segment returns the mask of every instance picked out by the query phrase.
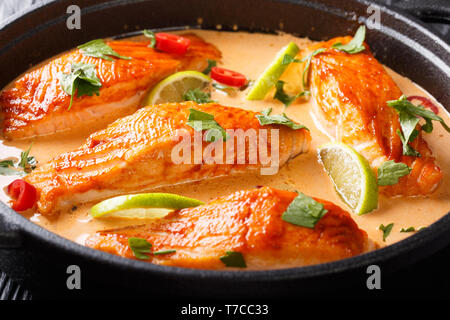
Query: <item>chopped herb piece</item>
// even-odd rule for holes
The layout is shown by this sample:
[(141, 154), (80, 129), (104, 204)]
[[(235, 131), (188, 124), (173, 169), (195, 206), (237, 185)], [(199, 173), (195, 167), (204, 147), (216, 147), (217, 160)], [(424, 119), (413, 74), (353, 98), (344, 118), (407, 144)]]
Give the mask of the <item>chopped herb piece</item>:
[(276, 99), (280, 101), (287, 107), (294, 101), (300, 97), (303, 96), (308, 95), (311, 93), (308, 91), (303, 91), (293, 96), (289, 96), (289, 95), (285, 93), (284, 89), (283, 89), (285, 82), (281, 80), (278, 80), (275, 85), (276, 91), (274, 95), (274, 99)]
[(15, 169), (17, 168), (14, 167), (14, 162), (11, 160), (2, 160), (4, 161), (0, 161), (0, 175), (6, 175), (4, 176), (12, 175), (16, 175), (21, 173)]
[(89, 56), (106, 60), (110, 61), (114, 61), (110, 56), (122, 59), (128, 60), (132, 59), (130, 57), (122, 56), (115, 51), (101, 39), (97, 39), (88, 42), (77, 47), (82, 51), (85, 56)]
[(385, 227), (382, 223), (379, 227), (379, 231), (380, 229), (383, 233), (383, 241), (385, 241), (387, 237), (388, 237), (392, 230), (394, 223), (391, 223), (386, 226)]
[(399, 136), (403, 144), (403, 154), (411, 156), (420, 156), (418, 152), (407, 144), (411, 142), (417, 137), (419, 133), (416, 127), (419, 122), (419, 117), (421, 117), (425, 120), (425, 124), (422, 127), (423, 131), (430, 133), (433, 129), (432, 120), (440, 122), (446, 131), (450, 133), (450, 127), (448, 127), (442, 118), (433, 112), (424, 108), (423, 106), (413, 104), (403, 95), (397, 100), (392, 100), (387, 102), (388, 105), (396, 110), (399, 115), (399, 120), (402, 131), (397, 133)]
[(302, 61), (300, 60), (295, 58), (288, 54), (285, 54), (283, 57), (281, 64), (284, 65), (290, 65), (288, 64), (295, 62), (293, 63), (298, 63)]
[(403, 163), (397, 163), (392, 160), (383, 163), (378, 169), (377, 180), (378, 178), (378, 185), (382, 186), (389, 185), (393, 185), (398, 183), (398, 179), (410, 173), (412, 169)]
[(246, 268), (247, 266), (244, 259), (242, 254), (239, 252), (230, 251), (226, 251), (226, 253), (224, 256), (220, 257), (220, 259), (225, 265), (225, 266), (229, 267)]
[(215, 102), (209, 98), (211, 98), (211, 96), (209, 93), (205, 92), (198, 88), (194, 89), (191, 89), (186, 92), (183, 96), (184, 101), (192, 101), (196, 102), (200, 104), (204, 103)]
[(99, 90), (102, 85), (96, 74), (95, 65), (91, 64), (77, 63), (71, 65), (71, 71), (69, 74), (61, 73), (59, 78), (61, 86), (64, 92), (71, 96), (70, 104), (68, 109), (70, 110), (73, 102), (74, 95), (76, 93), (78, 97), (85, 95), (92, 96), (94, 93), (99, 96)]
[(308, 84), (307, 78), (310, 64), (313, 57), (322, 52), (325, 51), (325, 48), (319, 48), (301, 60), (299, 61), (301, 62), (305, 62), (306, 60), (306, 64), (303, 70), (302, 79), (304, 88), (307, 88), (307, 82)]
[(227, 95), (231, 95), (236, 93), (236, 88), (234, 87), (227, 86), (219, 83), (214, 82), (212, 85), (215, 89), (225, 92)]
[(5, 167), (14, 166), (14, 162), (11, 160), (2, 160), (4, 161), (0, 161), (0, 167)]
[(153, 255), (161, 255), (174, 253), (177, 251), (173, 249), (168, 249), (170, 250), (162, 250), (153, 252)]
[(298, 124), (294, 122), (283, 113), (282, 115), (270, 115), (272, 109), (270, 108), (262, 111), (262, 115), (256, 115), (257, 119), (259, 120), (260, 124), (264, 126), (265, 125), (275, 124), (284, 125), (289, 127), (292, 129), (296, 130), (301, 129), (305, 129), (309, 130), (308, 128), (302, 125)]
[(156, 42), (156, 37), (154, 32), (146, 29), (144, 30), (143, 31), (143, 35), (146, 37), (150, 39), (150, 43), (148, 47), (153, 48), (155, 48)]
[(31, 144), (27, 151), (25, 151), (21, 152), (21, 159), (18, 165), (18, 166), (23, 168), (24, 170), (24, 172), (28, 173), (35, 169), (36, 167), (37, 162), (34, 156), (29, 156), (29, 153), (31, 149), (32, 145), (33, 144)]
[(151, 251), (152, 244), (150, 243), (146, 240), (141, 238), (131, 237), (128, 239), (128, 243), (132, 251), (136, 258), (143, 260), (147, 260)]
[(214, 60), (208, 59), (207, 62), (208, 62), (208, 66), (201, 72), (205, 74), (206, 74), (206, 75), (210, 73), (212, 68), (216, 66), (217, 64), (218, 63)]
[(343, 51), (350, 54), (353, 54), (361, 52), (365, 50), (363, 43), (365, 39), (366, 31), (366, 27), (363, 25), (358, 28), (352, 40), (348, 43), (344, 45), (341, 43), (335, 43), (332, 47), (338, 50)]
[(221, 134), (224, 141), (228, 138), (228, 135), (224, 129), (214, 120), (214, 115), (207, 113), (191, 108), (189, 113), (187, 125), (191, 127), (196, 131), (200, 131), (207, 130), (209, 131), (206, 137), (206, 141), (211, 142), (215, 141), (215, 136), (218, 135), (217, 132)]
[(412, 227), (408, 227), (407, 229), (401, 228), (400, 232), (405, 233), (411, 232), (415, 232), (416, 231), (414, 227), (410, 226)]
[(297, 197), (293, 200), (285, 212), (283, 213), (282, 218), (283, 220), (292, 224), (309, 228), (314, 228), (318, 221), (325, 215), (327, 211), (322, 204), (316, 201), (312, 198), (300, 192)]

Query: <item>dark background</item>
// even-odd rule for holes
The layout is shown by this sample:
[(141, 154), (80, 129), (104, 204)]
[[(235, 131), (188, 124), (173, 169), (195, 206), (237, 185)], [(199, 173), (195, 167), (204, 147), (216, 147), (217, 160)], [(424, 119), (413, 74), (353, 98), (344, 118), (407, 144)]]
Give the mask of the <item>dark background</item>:
[[(374, 291), (367, 290), (351, 294), (351, 298), (392, 299), (445, 299), (450, 300), (450, 246), (428, 258), (407, 268), (402, 269), (392, 274), (382, 276), (382, 290)], [(413, 15), (424, 22), (438, 35), (450, 44), (450, 0), (375, 0), (380, 3), (402, 10), (406, 14)], [(32, 299), (32, 294), (17, 284), (5, 274), (0, 272), (0, 300), (17, 299)], [(42, 0), (0, 0), (0, 21), (6, 17)], [(13, 264), (16, 268), (21, 268), (20, 261), (16, 260), (14, 252), (4, 252), (0, 250), (0, 270), (3, 263)], [(45, 288), (41, 289), (40, 297), (45, 297)], [(350, 293), (347, 293), (340, 298), (348, 297)], [(339, 295), (335, 295), (338, 300)]]

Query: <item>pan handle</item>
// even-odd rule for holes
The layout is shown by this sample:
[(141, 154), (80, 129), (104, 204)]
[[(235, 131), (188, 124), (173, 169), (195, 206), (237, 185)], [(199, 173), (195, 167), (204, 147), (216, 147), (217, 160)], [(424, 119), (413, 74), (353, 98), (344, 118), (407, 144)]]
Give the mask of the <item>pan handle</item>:
[(435, 22), (446, 23), (450, 24), (450, 0), (436, 0), (432, 1), (428, 0), (382, 0), (387, 4), (389, 4), (410, 14), (426, 22)]

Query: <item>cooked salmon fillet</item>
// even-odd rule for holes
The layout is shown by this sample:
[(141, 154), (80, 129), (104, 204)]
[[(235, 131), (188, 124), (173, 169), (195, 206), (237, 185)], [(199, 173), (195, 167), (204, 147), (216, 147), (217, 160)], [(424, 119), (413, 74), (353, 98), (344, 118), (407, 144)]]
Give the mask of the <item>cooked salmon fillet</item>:
[(366, 233), (360, 229), (347, 212), (332, 203), (318, 199), (328, 211), (312, 229), (291, 224), (281, 219), (282, 215), (297, 194), (268, 187), (258, 189), (239, 191), (227, 196), (220, 197), (202, 206), (178, 210), (165, 217), (145, 225), (128, 227), (115, 230), (101, 231), (87, 239), (85, 244), (90, 247), (128, 258), (135, 258), (128, 244), (128, 237), (144, 238), (152, 245), (152, 251), (175, 249), (175, 253), (163, 255), (150, 255), (148, 262), (165, 265), (193, 268), (212, 269), (224, 269), (225, 265), (218, 259), (228, 251), (240, 252), (243, 256), (248, 268), (255, 269), (294, 267), (322, 263), (345, 258), (360, 254), (375, 248), (375, 244), (369, 240)]
[[(191, 108), (214, 115), (214, 120), (224, 129), (242, 129), (243, 133), (252, 128), (260, 143), (266, 144), (269, 155), (276, 154), (274, 141), (279, 144), (279, 161), (275, 164), (281, 166), (290, 159), (306, 151), (309, 147), (310, 135), (306, 129), (293, 130), (285, 126), (277, 125), (261, 126), (256, 117), (257, 113), (237, 108), (221, 106), (215, 103), (198, 105), (194, 102), (187, 102), (144, 107), (131, 115), (116, 121), (105, 129), (91, 135), (83, 145), (74, 151), (62, 154), (40, 167), (23, 179), (35, 186), (38, 192), (38, 211), (47, 216), (69, 208), (75, 205), (118, 195), (150, 189), (158, 186), (193, 181), (238, 173), (250, 170), (260, 170), (272, 165), (267, 161), (262, 161), (260, 157), (252, 165), (250, 155), (253, 154), (247, 139), (245, 149), (239, 148), (238, 139), (230, 138), (225, 142), (218, 141), (223, 148), (223, 161), (210, 161), (207, 151), (212, 149), (213, 144), (201, 140), (202, 134), (186, 124)], [(191, 152), (186, 161), (180, 161), (171, 154), (179, 155), (184, 153), (177, 149), (183, 141), (191, 143), (186, 150), (186, 155)], [(276, 136), (271, 129), (276, 129), (279, 139), (272, 139), (272, 135)], [(233, 150), (225, 145), (233, 141)], [(200, 143), (194, 143), (195, 138), (200, 136)], [(232, 161), (226, 162), (228, 152)], [(268, 132), (268, 137), (264, 136), (261, 132)]]
[[(11, 88), (2, 92), (0, 96), (0, 106), (3, 117), (3, 133), (6, 138), (15, 139), (54, 134), (61, 131), (78, 130), (87, 128), (92, 130), (104, 128), (108, 124), (119, 118), (133, 113), (140, 105), (147, 91), (158, 82), (167, 76), (181, 70), (203, 70), (207, 65), (207, 59), (220, 60), (221, 54), (213, 45), (205, 42), (193, 34), (183, 35), (192, 41), (186, 55), (179, 55), (164, 53), (148, 47), (150, 41), (110, 41), (106, 43), (120, 55), (130, 57), (130, 60), (116, 59), (112, 62), (102, 59), (83, 55), (79, 48), (52, 60), (36, 70), (27, 73), (18, 79)], [(60, 72), (69, 73), (72, 64), (81, 62), (96, 65), (97, 75), (102, 84), (99, 95), (76, 97), (69, 111), (70, 96), (63, 91), (59, 79)]]
[(350, 41), (352, 37), (340, 37), (324, 42), (315, 44), (301, 52), (299, 56), (304, 57), (319, 48), (327, 48), (324, 52), (314, 56), (311, 61), (309, 78), (310, 88), (314, 101), (314, 111), (317, 119), (332, 138), (350, 145), (368, 159), (375, 171), (384, 161), (392, 160), (406, 164), (413, 169), (410, 174), (401, 178), (398, 184), (391, 186), (383, 187), (383, 192), (390, 196), (401, 195), (408, 196), (427, 195), (435, 190), (442, 178), (442, 173), (435, 160), (430, 149), (421, 134), (414, 140), (411, 146), (421, 153), (421, 158), (402, 155), (402, 143), (396, 132), (400, 128), (399, 117), (395, 110), (387, 105), (387, 101), (400, 99), (402, 92), (380, 63), (372, 55), (367, 45), (365, 51), (355, 54), (350, 54), (336, 50), (330, 47), (335, 43), (340, 42), (345, 44)]

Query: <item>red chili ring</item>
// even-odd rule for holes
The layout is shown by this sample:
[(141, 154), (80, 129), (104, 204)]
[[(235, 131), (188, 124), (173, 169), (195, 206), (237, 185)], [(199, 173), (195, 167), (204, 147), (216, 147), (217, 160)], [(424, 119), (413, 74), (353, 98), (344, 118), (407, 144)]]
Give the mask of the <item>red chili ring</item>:
[(237, 87), (241, 87), (246, 84), (247, 80), (245, 76), (237, 72), (223, 68), (217, 67), (213, 67), (211, 70), (211, 78), (215, 80), (216, 81), (229, 86)]
[(32, 208), (35, 204), (37, 199), (37, 195), (36, 188), (32, 185), (25, 181), (21, 179), (16, 179), (12, 183), (8, 185), (7, 190), (8, 194), (13, 200), (12, 205), (12, 209), (19, 211), (23, 211)]
[(439, 112), (439, 108), (429, 99), (422, 96), (410, 96), (406, 99), (410, 101), (415, 100), (419, 100), (422, 104), (423, 106), (428, 108), (432, 110), (435, 114), (438, 114)]
[(164, 33), (155, 33), (156, 43), (156, 49), (169, 53), (178, 54), (185, 54), (190, 44), (190, 39), (180, 36), (172, 34)]

